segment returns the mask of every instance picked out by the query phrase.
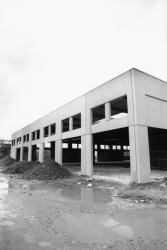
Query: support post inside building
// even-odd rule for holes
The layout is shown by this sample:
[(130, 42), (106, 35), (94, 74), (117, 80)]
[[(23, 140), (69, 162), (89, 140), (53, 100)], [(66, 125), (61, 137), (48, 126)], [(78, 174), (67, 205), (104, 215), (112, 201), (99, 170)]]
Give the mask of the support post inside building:
[(130, 155), (131, 175), (131, 181), (133, 182), (142, 183), (146, 183), (150, 181), (150, 166), (149, 147), (148, 134), (148, 130), (147, 126), (145, 126), (139, 125), (129, 126), (130, 151)]
[(62, 140), (57, 140), (55, 144), (55, 161), (62, 165)]
[(81, 172), (83, 175), (87, 175), (91, 177), (93, 173), (93, 142), (92, 135), (90, 134), (86, 135), (81, 136)]

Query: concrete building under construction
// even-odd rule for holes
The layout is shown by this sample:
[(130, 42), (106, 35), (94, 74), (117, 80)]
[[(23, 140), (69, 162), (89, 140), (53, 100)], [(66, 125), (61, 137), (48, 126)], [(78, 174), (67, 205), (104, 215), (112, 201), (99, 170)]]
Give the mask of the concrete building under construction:
[(116, 174), (120, 166), (128, 171), (131, 182), (141, 183), (150, 181), (151, 173), (152, 169), (159, 169), (163, 170), (167, 169), (167, 83), (136, 69), (132, 69), (124, 73), (63, 106), (50, 113), (31, 124), (14, 133), (12, 137), (11, 157), (17, 160), (38, 161), (42, 162), (46, 159), (51, 158), (59, 163), (79, 167), (81, 174), (91, 176), (96, 172), (98, 168), (103, 169), (103, 165), (107, 169), (106, 176), (113, 168)]

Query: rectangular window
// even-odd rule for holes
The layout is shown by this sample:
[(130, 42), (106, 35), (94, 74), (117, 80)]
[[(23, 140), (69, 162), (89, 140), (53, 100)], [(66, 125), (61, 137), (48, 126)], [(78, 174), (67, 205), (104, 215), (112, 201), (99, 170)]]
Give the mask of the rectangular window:
[(119, 145), (117, 145), (117, 150), (121, 150), (121, 146)]
[(96, 123), (101, 121), (105, 119), (105, 105), (104, 104), (99, 106), (98, 106), (92, 109), (92, 123)]
[(56, 124), (54, 123), (55, 124), (51, 124), (50, 127), (51, 135), (54, 135), (56, 132)]
[(35, 140), (35, 132), (36, 131), (32, 132), (32, 140)]
[(49, 127), (47, 126), (45, 127), (44, 128), (44, 137), (48, 137), (49, 135)]
[(76, 129), (81, 128), (81, 113), (78, 114), (72, 117), (73, 121), (73, 129)]
[(67, 119), (62, 120), (62, 132), (70, 131), (69, 130), (69, 118), (65, 118)]
[(63, 148), (68, 148), (68, 143), (63, 143)]
[(23, 142), (26, 142), (26, 135), (24, 135), (23, 138)]
[(29, 134), (27, 134), (27, 143), (29, 140)]
[(77, 149), (78, 148), (78, 144), (73, 143), (72, 146), (73, 149)]
[(126, 95), (125, 95), (110, 102), (111, 108), (111, 118), (114, 119), (124, 117), (128, 115), (127, 97)]
[(40, 139), (40, 130), (38, 130), (36, 131), (37, 135), (37, 139)]

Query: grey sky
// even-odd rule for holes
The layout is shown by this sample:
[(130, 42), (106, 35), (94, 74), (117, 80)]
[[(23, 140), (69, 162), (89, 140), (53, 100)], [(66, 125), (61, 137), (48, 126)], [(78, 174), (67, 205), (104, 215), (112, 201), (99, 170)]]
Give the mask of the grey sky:
[(52, 0), (0, 0), (0, 113), (1, 121), (0, 138), (10, 138), (11, 133), (30, 123), (45, 114), (99, 85), (132, 67), (136, 67), (167, 81), (167, 0), (161, 0)]

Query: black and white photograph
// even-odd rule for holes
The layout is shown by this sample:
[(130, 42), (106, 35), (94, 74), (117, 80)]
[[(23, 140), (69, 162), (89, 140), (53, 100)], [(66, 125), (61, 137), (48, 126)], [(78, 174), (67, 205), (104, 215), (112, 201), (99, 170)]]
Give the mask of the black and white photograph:
[(167, 0), (0, 0), (0, 250), (167, 250)]

